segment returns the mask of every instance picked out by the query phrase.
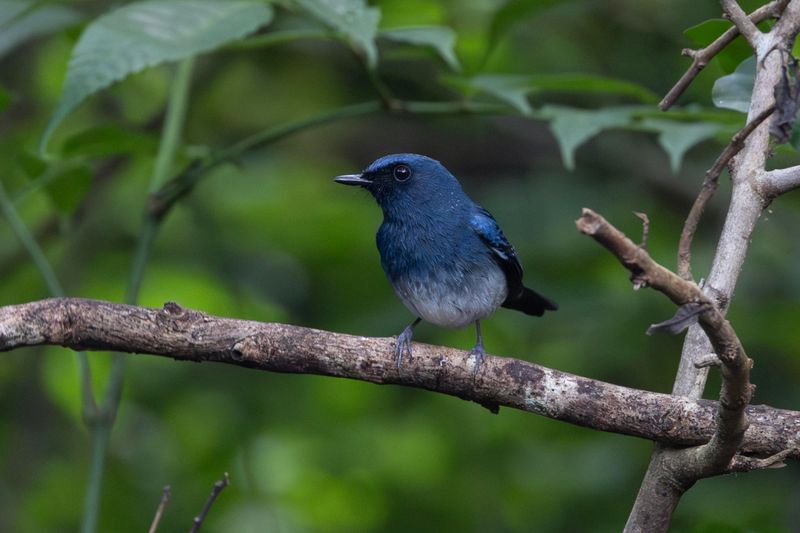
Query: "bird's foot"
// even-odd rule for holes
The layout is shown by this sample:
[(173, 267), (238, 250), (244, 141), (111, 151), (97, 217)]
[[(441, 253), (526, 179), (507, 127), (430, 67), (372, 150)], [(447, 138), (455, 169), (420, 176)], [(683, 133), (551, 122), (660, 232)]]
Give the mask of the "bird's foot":
[(407, 354), (408, 358), (411, 359), (411, 343), (413, 331), (413, 326), (409, 325), (399, 334), (396, 341), (395, 354), (396, 367), (400, 369), (404, 354)]
[(469, 352), (475, 359), (473, 374), (477, 374), (479, 371), (485, 356), (485, 352), (481, 341), (475, 345), (475, 347)]

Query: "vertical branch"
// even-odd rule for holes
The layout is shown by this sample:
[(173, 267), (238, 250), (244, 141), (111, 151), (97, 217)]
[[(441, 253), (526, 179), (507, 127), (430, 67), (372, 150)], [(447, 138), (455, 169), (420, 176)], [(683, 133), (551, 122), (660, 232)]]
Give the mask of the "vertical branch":
[[(765, 162), (770, 153), (768, 122), (764, 122), (753, 129), (745, 140), (742, 149), (731, 161), (729, 166), (732, 183), (732, 196), (710, 271), (703, 288), (706, 295), (715, 302), (720, 312), (724, 314), (728, 307), (745, 260), (755, 227), (769, 199), (761, 194), (760, 180), (765, 174)], [(667, 530), (673, 513), (682, 495), (701, 477), (712, 472), (721, 455), (708, 452), (719, 443), (713, 441), (688, 458), (678, 450), (661, 446), (656, 446), (626, 526), (625, 532), (662, 532)], [(785, 8), (778, 22), (768, 34), (761, 33), (734, 0), (722, 0), (723, 9), (756, 52), (757, 66), (753, 93), (747, 123), (753, 123), (775, 105), (775, 88), (781, 80), (784, 57), (800, 27), (800, 0), (792, 0)], [(693, 325), (686, 336), (672, 394), (696, 399), (702, 397), (709, 367), (696, 364), (708, 354), (715, 351), (700, 325)], [(693, 466), (688, 476), (686, 465)]]
[(147, 533), (156, 533), (156, 532), (165, 509), (170, 499), (171, 495), (171, 489), (169, 485), (165, 485), (162, 490), (162, 495), (150, 526)]
[(710, 169), (706, 173), (701, 189), (686, 219), (680, 238), (678, 250), (677, 272), (683, 279), (692, 280), (691, 267), (691, 246), (693, 238), (707, 204), (711, 199), (716, 191), (721, 173), (728, 165), (730, 161), (744, 146), (744, 142), (753, 130), (774, 112), (775, 107), (771, 106), (761, 113), (737, 132)]
[[(124, 377), (125, 363), (125, 355), (116, 352), (113, 357), (105, 394), (100, 408), (93, 440), (93, 446), (89, 478), (81, 527), (81, 533), (94, 533), (97, 529), (102, 484), (106, 457), (111, 430), (118, 410)], [(192, 71), (194, 61), (192, 57), (180, 62), (176, 70), (167, 105), (167, 112), (163, 128), (156, 161), (148, 190), (149, 194), (156, 191), (167, 177), (179, 145), (181, 133), (185, 119)], [(125, 299), (127, 303), (136, 303), (145, 268), (159, 224), (161, 219), (151, 215), (147, 207), (133, 260)]]
[(223, 479), (215, 481), (212, 490), (199, 515), (194, 518), (189, 533), (198, 533), (212, 506), (215, 501), (224, 488), (230, 484), (229, 474), (225, 471)]
[[(1, 181), (0, 183), (0, 209), (17, 237), (27, 251), (40, 274), (44, 280), (50, 294), (55, 297), (65, 297), (65, 292), (53, 269), (36, 240), (18, 214)], [(100, 416), (100, 412), (92, 390), (91, 377), (91, 368), (86, 351), (79, 351), (77, 355), (79, 367), (82, 403), (82, 418), (92, 434), (91, 454), (94, 462), (94, 458), (105, 455), (105, 438), (102, 431), (97, 425)], [(99, 487), (95, 489), (90, 481), (87, 491), (86, 503), (99, 496)]]

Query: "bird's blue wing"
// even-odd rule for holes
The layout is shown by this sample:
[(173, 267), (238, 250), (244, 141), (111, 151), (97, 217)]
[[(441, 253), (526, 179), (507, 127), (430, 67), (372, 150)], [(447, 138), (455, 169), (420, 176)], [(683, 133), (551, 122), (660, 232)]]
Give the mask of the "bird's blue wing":
[(504, 272), (508, 283), (509, 295), (515, 294), (522, 290), (522, 279), (523, 271), (513, 247), (503, 233), (493, 216), (480, 206), (477, 211), (470, 219), (470, 226), (484, 243), (491, 251), (495, 260)]

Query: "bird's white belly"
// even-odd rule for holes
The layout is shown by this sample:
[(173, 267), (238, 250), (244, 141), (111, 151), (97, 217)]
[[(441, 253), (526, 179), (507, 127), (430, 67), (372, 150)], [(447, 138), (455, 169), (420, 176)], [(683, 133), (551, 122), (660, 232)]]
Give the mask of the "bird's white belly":
[(498, 267), (478, 272), (470, 272), (459, 274), (447, 272), (416, 278), (407, 278), (396, 280), (394, 284), (395, 291), (408, 309), (426, 321), (443, 327), (460, 328), (488, 316), (503, 303), (507, 295), (507, 282), (504, 274)]

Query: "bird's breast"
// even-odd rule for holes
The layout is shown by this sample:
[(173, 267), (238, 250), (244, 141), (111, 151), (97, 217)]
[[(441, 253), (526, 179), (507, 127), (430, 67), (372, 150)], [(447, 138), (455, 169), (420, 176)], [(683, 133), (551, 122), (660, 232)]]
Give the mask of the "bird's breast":
[(461, 327), (486, 317), (502, 304), (507, 295), (507, 282), (504, 273), (492, 258), (487, 249), (476, 238), (474, 243), (459, 237), (457, 232), (415, 232), (408, 229), (384, 224), (379, 231), (377, 239), (383, 267), (397, 295), (410, 310), (425, 321), (444, 327)]

